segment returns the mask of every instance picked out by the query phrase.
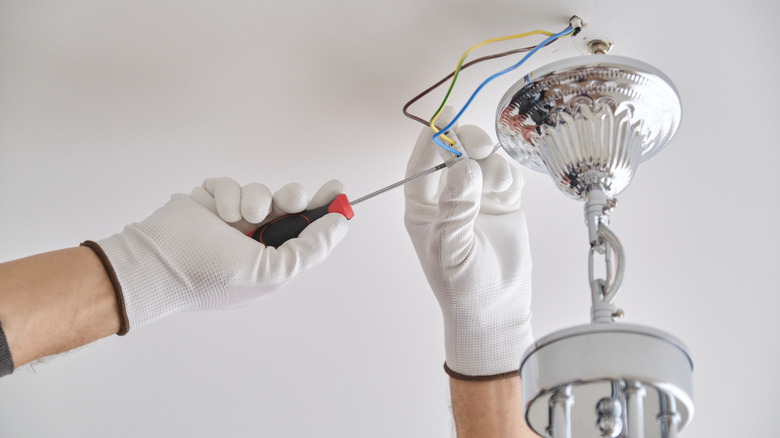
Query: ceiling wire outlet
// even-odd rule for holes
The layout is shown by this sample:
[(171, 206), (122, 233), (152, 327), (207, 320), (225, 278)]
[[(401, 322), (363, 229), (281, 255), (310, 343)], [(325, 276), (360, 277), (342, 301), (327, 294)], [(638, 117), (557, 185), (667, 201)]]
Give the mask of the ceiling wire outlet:
[(574, 30), (572, 36), (574, 36), (578, 35), (583, 28), (587, 26), (587, 22), (586, 24), (579, 16), (575, 15), (573, 15), (569, 20), (570, 27), (571, 26)]

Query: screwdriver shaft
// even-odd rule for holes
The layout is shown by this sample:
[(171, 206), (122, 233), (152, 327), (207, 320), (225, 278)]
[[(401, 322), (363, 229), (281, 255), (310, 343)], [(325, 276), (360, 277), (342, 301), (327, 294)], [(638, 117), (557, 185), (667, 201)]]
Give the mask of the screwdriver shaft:
[(406, 178), (395, 183), (380, 189), (376, 191), (350, 202), (351, 205), (355, 205), (366, 200), (412, 181), (419, 178), (433, 173), (446, 167), (447, 167), (447, 163), (443, 163), (419, 173)]
[(339, 213), (349, 220), (354, 216), (351, 206), (419, 178), (433, 173), (448, 166), (446, 162), (409, 177), (350, 202), (345, 194), (340, 194), (327, 205), (280, 217), (264, 224), (248, 235), (253, 239), (267, 246), (277, 248), (289, 240), (298, 237), (302, 231), (314, 221), (329, 213)]

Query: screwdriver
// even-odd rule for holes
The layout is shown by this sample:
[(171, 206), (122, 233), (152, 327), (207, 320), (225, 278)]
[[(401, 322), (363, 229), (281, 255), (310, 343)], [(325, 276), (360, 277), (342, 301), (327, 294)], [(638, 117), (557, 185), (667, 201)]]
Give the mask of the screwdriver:
[(329, 213), (339, 213), (349, 220), (354, 216), (352, 206), (419, 178), (436, 172), (452, 164), (455, 159), (451, 159), (446, 162), (411, 176), (350, 202), (345, 194), (340, 194), (327, 205), (297, 213), (283, 216), (263, 225), (252, 233), (250, 237), (267, 246), (277, 248), (289, 239), (295, 238), (312, 222)]

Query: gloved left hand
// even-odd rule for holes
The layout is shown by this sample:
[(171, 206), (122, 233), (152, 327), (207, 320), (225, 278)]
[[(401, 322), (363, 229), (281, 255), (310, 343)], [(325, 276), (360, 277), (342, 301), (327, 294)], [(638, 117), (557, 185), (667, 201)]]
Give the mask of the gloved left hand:
[[(521, 195), (524, 179), (517, 164), (497, 154), (491, 154), (494, 146), (489, 135), (476, 126), (467, 125), (453, 128), (470, 158), (463, 157), (442, 173), (440, 178), (420, 178), (405, 185), (406, 208), (405, 223), (424, 272), (441, 308), (444, 321), (446, 363), (444, 368), (451, 377), (462, 380), (492, 380), (516, 376), (523, 351), (534, 342), (531, 326), (531, 258), (525, 216), (521, 209)], [(413, 175), (442, 161), (441, 149), (431, 141), (431, 130), (423, 128), (409, 162), (406, 175)], [(444, 124), (455, 112), (446, 106), (440, 117)]]
[(289, 184), (273, 194), (262, 184), (250, 184), (242, 187), (229, 178), (208, 179), (189, 195), (178, 194), (144, 221), (126, 226), (123, 232), (97, 242), (85, 242), (102, 260), (116, 289), (122, 321), (120, 335), (174, 312), (224, 309), (243, 306), (277, 290), (291, 279), (325, 260), (347, 232), (347, 221), (341, 214), (329, 214), (312, 223), (299, 236), (286, 242), (278, 248), (267, 247), (245, 235), (261, 223), (279, 216), (326, 204), (342, 191), (342, 184), (336, 180), (326, 184), (310, 199), (303, 187), (295, 183)]

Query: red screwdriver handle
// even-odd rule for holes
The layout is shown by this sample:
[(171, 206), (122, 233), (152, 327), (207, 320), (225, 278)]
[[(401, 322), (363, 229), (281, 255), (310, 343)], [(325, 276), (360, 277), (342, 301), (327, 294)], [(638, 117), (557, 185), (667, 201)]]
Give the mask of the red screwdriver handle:
[(250, 237), (267, 246), (277, 248), (288, 240), (298, 237), (301, 232), (310, 224), (314, 221), (329, 213), (339, 213), (349, 220), (355, 215), (346, 194), (341, 194), (328, 204), (324, 206), (294, 214), (285, 215), (263, 225), (249, 235)]

